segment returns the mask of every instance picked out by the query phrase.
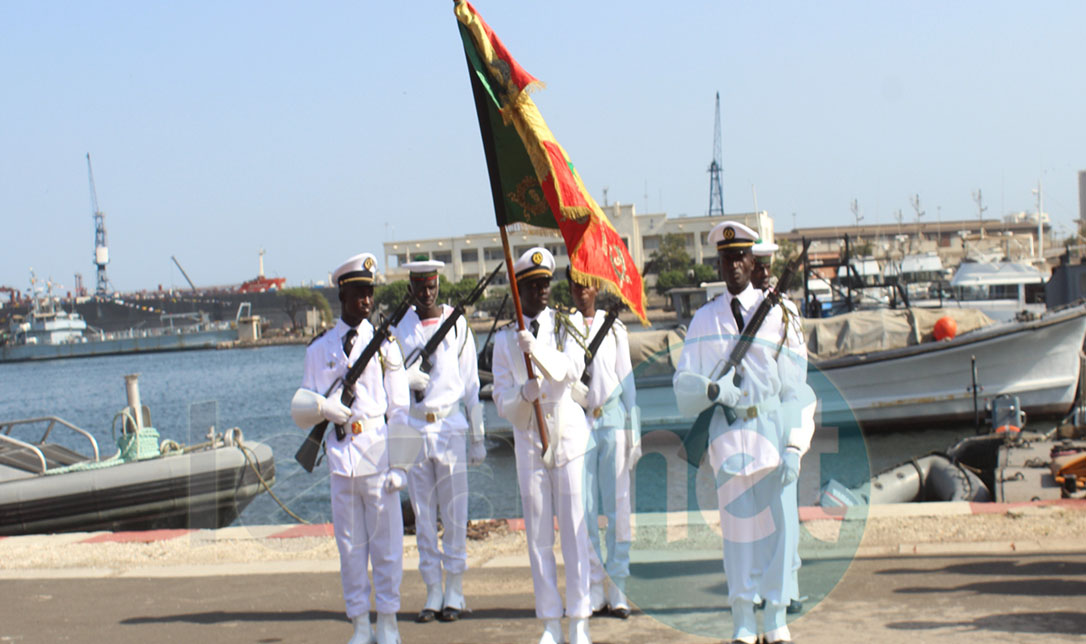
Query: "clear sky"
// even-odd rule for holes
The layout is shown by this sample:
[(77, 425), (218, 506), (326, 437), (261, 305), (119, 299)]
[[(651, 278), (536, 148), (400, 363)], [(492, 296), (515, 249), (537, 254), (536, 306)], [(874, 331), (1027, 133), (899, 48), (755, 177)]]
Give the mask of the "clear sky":
[[(55, 1), (0, 1), (0, 240), (0, 285), (27, 287), (30, 267), (70, 291), (77, 271), (94, 290), (94, 233), (85, 155), (91, 153), (99, 207), (106, 213), (112, 285), (121, 291), (186, 285), (171, 259), (173, 255), (198, 286), (236, 283), (255, 276), (259, 249), (265, 249), (266, 273), (294, 284), (323, 279), (340, 261), (357, 252), (374, 252), (383, 264), (382, 242), (482, 232), (495, 227), (486, 172), (452, 1)], [(1066, 0), (671, 2), (479, 0), (474, 4), (525, 68), (548, 85), (533, 98), (597, 201), (635, 203), (638, 212), (703, 215), (708, 208), (715, 92), (721, 93), (724, 211), (767, 210), (778, 229), (856, 223), (849, 205), (856, 199), (865, 223), (892, 223), (896, 211), (915, 222), (910, 197), (918, 194), (925, 221), (976, 218), (972, 194), (981, 189), (989, 218), (1035, 208), (1038, 181), (1057, 232), (1068, 234), (1078, 213), (1077, 172), (1086, 166), (1086, 1)]]

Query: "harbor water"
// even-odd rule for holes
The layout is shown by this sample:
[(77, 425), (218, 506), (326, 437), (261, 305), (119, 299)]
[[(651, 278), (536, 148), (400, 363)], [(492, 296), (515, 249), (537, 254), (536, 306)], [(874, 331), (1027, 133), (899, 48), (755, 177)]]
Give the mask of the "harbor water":
[[(291, 511), (311, 522), (330, 522), (328, 471), (321, 465), (311, 475), (300, 468), (292, 457), (308, 431), (296, 428), (289, 415), (289, 402), (300, 381), (305, 346), (283, 345), (259, 348), (136, 354), (22, 363), (0, 363), (0, 421), (56, 415), (94, 434), (105, 458), (115, 451), (113, 419), (126, 404), (124, 375), (138, 373), (142, 403), (151, 410), (152, 423), (162, 437), (183, 444), (202, 443), (212, 423), (218, 433), (235, 426), (241, 429), (245, 438), (270, 444), (276, 454), (277, 476), (274, 492)], [(668, 430), (646, 432), (643, 457), (634, 480), (634, 503), (639, 513), (715, 507), (691, 469), (675, 468), (677, 436)], [(871, 474), (916, 456), (946, 448), (958, 438), (972, 434), (973, 427), (934, 429), (919, 427), (912, 430), (865, 435), (862, 447), (834, 466), (834, 476), (853, 486)], [(469, 469), (470, 515), (473, 519), (519, 517), (521, 512), (510, 436), (489, 439), (486, 463)], [(259, 495), (236, 522), (245, 525), (281, 524), (293, 521), (268, 494)], [(805, 478), (801, 480), (801, 504), (813, 504), (828, 473), (807, 473), (810, 456), (804, 462)], [(842, 451), (836, 428), (819, 428), (812, 452), (826, 454)], [(58, 434), (50, 438), (84, 452), (86, 446)]]

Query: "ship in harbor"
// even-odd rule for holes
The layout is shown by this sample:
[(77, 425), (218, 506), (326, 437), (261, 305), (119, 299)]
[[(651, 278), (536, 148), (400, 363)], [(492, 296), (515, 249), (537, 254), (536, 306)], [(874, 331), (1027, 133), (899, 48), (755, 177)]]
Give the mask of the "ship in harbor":
[[(92, 327), (76, 309), (67, 310), (51, 292), (51, 286), (45, 294), (35, 292), (36, 280), (31, 274), (31, 305), (25, 315), (12, 315), (6, 332), (0, 340), (0, 362), (40, 360), (146, 352), (215, 348), (221, 343), (237, 340), (236, 326), (226, 321), (212, 322), (206, 314), (201, 316), (160, 316), (161, 326), (108, 331)], [(174, 324), (180, 319), (187, 319), (188, 323)]]

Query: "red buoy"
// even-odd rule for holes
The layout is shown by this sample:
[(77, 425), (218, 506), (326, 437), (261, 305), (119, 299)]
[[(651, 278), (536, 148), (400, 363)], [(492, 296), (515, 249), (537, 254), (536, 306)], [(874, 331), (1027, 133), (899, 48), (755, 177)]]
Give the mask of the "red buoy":
[(934, 338), (938, 341), (953, 339), (956, 335), (957, 331), (957, 326), (956, 322), (952, 317), (944, 316), (937, 320), (933, 329)]

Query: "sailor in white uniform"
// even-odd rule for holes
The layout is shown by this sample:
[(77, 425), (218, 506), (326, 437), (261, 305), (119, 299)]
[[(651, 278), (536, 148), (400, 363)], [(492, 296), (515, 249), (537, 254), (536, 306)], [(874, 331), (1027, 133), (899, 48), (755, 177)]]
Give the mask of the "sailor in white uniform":
[[(365, 368), (354, 386), (354, 401), (348, 409), (340, 400), (342, 388), (332, 388), (336, 380), (343, 378), (373, 337), (374, 328), (367, 319), (372, 309), (376, 257), (366, 252), (348, 259), (332, 273), (338, 287), (343, 317), (307, 347), (302, 385), (292, 402), (292, 416), (303, 429), (322, 418), (345, 429), (345, 439), (339, 440), (331, 429), (326, 433), (326, 459), (330, 471), (332, 516), (336, 541), (339, 551), (342, 588), (347, 614), (355, 626), (349, 644), (398, 644), (400, 640), (395, 616), (400, 606), (399, 590), (402, 574), (403, 528), (399, 491), (406, 483), (406, 472), (390, 468), (387, 419), (389, 423), (407, 423), (408, 387), (400, 351), (395, 343), (386, 342)], [(377, 626), (375, 634), (369, 618), (371, 588), (366, 565), (372, 566)]]
[[(586, 522), (589, 528), (591, 568), (590, 596), (593, 614), (609, 613), (622, 619), (629, 618), (630, 610), (625, 594), (626, 581), (629, 575), (629, 554), (631, 538), (631, 517), (630, 478), (640, 454), (640, 411), (636, 403), (636, 391), (631, 364), (627, 331), (624, 324), (616, 318), (595, 351), (588, 370), (590, 378), (587, 387), (579, 381), (575, 384), (574, 398), (585, 410), (595, 445), (586, 455)], [(595, 307), (599, 288), (575, 283), (567, 269), (566, 275), (577, 312), (570, 316), (589, 346), (601, 331), (607, 315)], [(606, 556), (604, 561), (598, 526), (601, 510), (607, 521), (605, 534)]]
[[(782, 488), (782, 499), (784, 515), (790, 524), (788, 534), (796, 546), (792, 568), (793, 579), (792, 588), (796, 592), (790, 599), (787, 609), (787, 614), (796, 614), (802, 612), (802, 600), (799, 594), (798, 572), (802, 562), (798, 550), (800, 530), (798, 512), (798, 479)], [(779, 350), (787, 350), (800, 354), (806, 359), (806, 348), (801, 319), (796, 304), (781, 293), (781, 306), (785, 307), (784, 316), (785, 322), (784, 333), (792, 335), (782, 341)], [(751, 282), (755, 288), (764, 291), (771, 287), (771, 271), (774, 254), (780, 249), (776, 243), (757, 240), (752, 247), (755, 263), (751, 278)], [(801, 421), (804, 435), (813, 435), (815, 424), (814, 417), (818, 401), (811, 401), (801, 411)], [(801, 461), (807, 450), (805, 448), (800, 454)]]
[[(753, 644), (761, 633), (768, 643), (792, 641), (786, 620), (786, 607), (793, 596), (795, 543), (782, 501), (784, 488), (798, 478), (799, 456), (808, 448), (811, 436), (800, 420), (800, 411), (814, 400), (814, 393), (806, 383), (806, 355), (787, 346), (777, 352), (782, 338), (788, 338), (782, 307), (773, 307), (755, 333), (752, 346), (737, 370), (741, 384), (735, 384), (735, 370), (720, 373), (743, 330), (765, 297), (749, 283), (754, 264), (751, 248), (757, 235), (741, 223), (726, 221), (713, 228), (708, 239), (717, 244), (721, 276), (727, 283), (728, 291), (702, 306), (691, 321), (673, 382), (680, 412), (692, 417), (717, 403), (733, 409), (737, 419), (729, 425), (724, 412), (716, 408), (709, 427), (709, 459), (715, 475), (722, 532), (724, 536), (724, 564), (734, 625), (733, 642)], [(763, 627), (759, 629), (753, 610), (756, 595), (767, 601)]]
[[(547, 306), (555, 259), (547, 249), (538, 246), (525, 251), (514, 264), (525, 326), (524, 332), (511, 324), (498, 332), (494, 346), (493, 365), (494, 384), (493, 397), (498, 413), (514, 426), (516, 467), (523, 508), (537, 617), (545, 622), (540, 644), (563, 643), (561, 624), (564, 609), (558, 589), (556, 562), (553, 552), (555, 518), (559, 526), (565, 570), (565, 615), (569, 617), (569, 644), (590, 644), (588, 622), (591, 612), (589, 597), (589, 539), (584, 514), (584, 456), (590, 447), (591, 437), (582, 408), (571, 398), (571, 385), (580, 378), (584, 365), (584, 351), (554, 309)], [(550, 448), (545, 453), (542, 448), (535, 409), (541, 409)], [(529, 353), (535, 378), (528, 379), (525, 354)]]
[[(423, 369), (423, 361), (414, 357), (422, 350), (453, 312), (453, 308), (438, 302), (439, 272), (444, 262), (422, 258), (403, 265), (409, 272), (413, 304), (395, 329), (395, 334), (407, 362), (407, 380), (411, 391), (410, 424), (423, 433), (424, 445), (420, 462), (409, 471), (408, 488), (415, 517), (420, 572), (427, 591), (425, 604), (415, 621), (428, 623), (438, 617), (443, 621), (456, 621), (465, 607), (461, 581), (467, 567), (466, 534), (468, 515), (468, 487), (467, 464), (478, 465), (485, 459), (483, 408), (479, 401), (479, 384), (474, 337), (463, 316), (459, 317), (429, 359), (431, 367), (428, 372)], [(438, 545), (438, 516), (444, 527), (441, 550)], [(444, 569), (444, 592), (441, 586)]]

